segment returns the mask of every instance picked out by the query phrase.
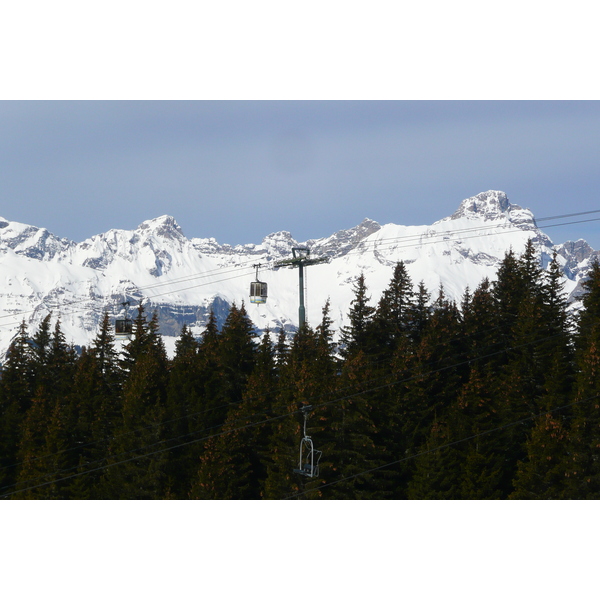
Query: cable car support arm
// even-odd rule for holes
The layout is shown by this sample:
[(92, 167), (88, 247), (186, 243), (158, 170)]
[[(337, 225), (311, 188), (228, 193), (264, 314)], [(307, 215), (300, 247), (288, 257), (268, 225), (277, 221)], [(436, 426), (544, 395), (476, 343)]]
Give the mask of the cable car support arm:
[(305, 247), (294, 247), (292, 250), (293, 258), (277, 261), (272, 268), (276, 269), (284, 267), (299, 269), (299, 328), (305, 324), (306, 320), (304, 298), (304, 267), (311, 265), (329, 262), (329, 257), (310, 258), (310, 250)]

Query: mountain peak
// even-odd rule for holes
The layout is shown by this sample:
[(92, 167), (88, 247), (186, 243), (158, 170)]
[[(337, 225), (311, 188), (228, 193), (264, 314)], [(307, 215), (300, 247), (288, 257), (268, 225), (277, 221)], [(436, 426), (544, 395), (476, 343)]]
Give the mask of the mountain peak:
[[(509, 201), (507, 196), (503, 191), (489, 190), (490, 191), (480, 193), (475, 196), (463, 200), (457, 210), (451, 217), (451, 219), (474, 216), (488, 220), (495, 219), (502, 215), (506, 215), (513, 206)], [(519, 208), (515, 204), (515, 208)]]
[(306, 244), (310, 247), (315, 247), (322, 254), (329, 257), (345, 255), (365, 238), (381, 229), (381, 225), (375, 221), (364, 217), (362, 222), (353, 228), (346, 230), (341, 230), (327, 238), (316, 240), (309, 240)]
[(180, 237), (184, 237), (183, 232), (176, 221), (174, 217), (168, 215), (164, 215), (159, 217), (145, 221), (137, 227), (137, 231), (151, 231), (156, 235), (164, 238), (171, 239)]
[(529, 209), (525, 209), (518, 205), (511, 203), (505, 193), (501, 191), (489, 190), (463, 200), (454, 214), (438, 222), (455, 220), (465, 218), (470, 220), (497, 221), (507, 221), (516, 226), (522, 229), (532, 229), (536, 227), (533, 214)]

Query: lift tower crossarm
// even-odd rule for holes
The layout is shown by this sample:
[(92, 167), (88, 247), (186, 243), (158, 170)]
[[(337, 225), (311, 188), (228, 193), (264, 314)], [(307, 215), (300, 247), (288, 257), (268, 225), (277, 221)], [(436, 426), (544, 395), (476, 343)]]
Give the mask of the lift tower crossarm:
[(302, 327), (306, 320), (305, 316), (304, 295), (304, 267), (311, 265), (329, 262), (329, 257), (310, 258), (310, 250), (305, 247), (294, 247), (292, 250), (293, 258), (277, 261), (273, 266), (274, 269), (286, 267), (291, 268), (299, 267), (299, 326)]

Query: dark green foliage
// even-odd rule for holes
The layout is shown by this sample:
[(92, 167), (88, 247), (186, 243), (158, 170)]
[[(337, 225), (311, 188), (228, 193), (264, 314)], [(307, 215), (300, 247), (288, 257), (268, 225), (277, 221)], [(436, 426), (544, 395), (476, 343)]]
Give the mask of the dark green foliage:
[(108, 468), (103, 472), (102, 495), (108, 498), (135, 499), (157, 499), (161, 497), (166, 485), (166, 475), (165, 470), (166, 456), (164, 451), (167, 447), (163, 437), (165, 410), (166, 372), (155, 355), (147, 354), (137, 360), (123, 390), (123, 403), (120, 423), (115, 432), (115, 437), (109, 446)]
[[(267, 467), (267, 477), (265, 481), (264, 497), (270, 499), (285, 498), (309, 487), (314, 487), (315, 481), (306, 482), (305, 477), (292, 473), (299, 465), (299, 445), (302, 438), (302, 426), (303, 420), (299, 408), (312, 403), (319, 404), (325, 399), (335, 382), (333, 375), (333, 363), (327, 354), (328, 325), (324, 325), (325, 329), (320, 336), (306, 324), (295, 335), (285, 361), (279, 368), (279, 383), (280, 391), (274, 409), (274, 418), (269, 446), (271, 453)], [(313, 429), (315, 423), (319, 422), (325, 407), (320, 407), (311, 413), (309, 435), (314, 435), (314, 442), (317, 447), (324, 442), (318, 434), (320, 429)]]
[(54, 402), (44, 386), (38, 386), (36, 393), (22, 423), (22, 427), (18, 455), (18, 474), (15, 486), (16, 493), (14, 497), (18, 499), (54, 499), (61, 498), (61, 482), (54, 483), (62, 477), (61, 471), (65, 466), (65, 456), (66, 442), (61, 421), (60, 403)]
[(416, 346), (414, 358), (411, 362), (411, 378), (403, 386), (402, 403), (399, 416), (406, 450), (413, 454), (425, 441), (432, 424), (443, 415), (456, 399), (459, 390), (468, 373), (460, 316), (457, 307), (445, 298), (442, 289), (433, 309), (430, 320), (423, 332), (420, 343)]
[(517, 473), (514, 482), (514, 492), (509, 496), (513, 499), (562, 499), (570, 497), (568, 490), (570, 482), (567, 477), (568, 467), (568, 460), (565, 450), (569, 446), (568, 432), (563, 423), (561, 418), (548, 413), (536, 419), (536, 424), (526, 445), (527, 449), (527, 460), (519, 463)]
[(275, 357), (270, 335), (266, 331), (257, 353), (255, 367), (249, 377), (242, 402), (230, 407), (221, 435), (210, 437), (200, 461), (200, 466), (193, 481), (190, 497), (198, 499), (260, 499), (267, 474), (266, 466), (269, 455), (269, 443), (272, 429), (271, 420), (273, 416), (272, 405), (275, 399), (276, 386)]
[[(417, 309), (413, 302), (414, 293), (411, 280), (402, 261), (395, 266), (393, 277), (388, 287), (384, 292), (379, 302), (375, 313), (373, 326), (380, 352), (390, 354), (403, 337), (415, 332), (415, 328), (419, 329), (420, 323), (416, 326)], [(422, 317), (422, 307), (419, 307), (418, 318)]]
[(32, 356), (32, 351), (28, 341), (27, 327), (23, 321), (17, 335), (11, 344), (8, 351), (6, 361), (3, 366), (0, 382), (0, 489), (9, 489), (14, 484), (16, 476), (17, 449), (19, 442), (19, 432), (25, 414), (31, 405), (32, 397), (32, 374), (31, 370)]
[(584, 310), (579, 318), (576, 340), (576, 362), (577, 370), (575, 388), (576, 403), (573, 408), (573, 421), (570, 431), (569, 452), (566, 458), (567, 497), (581, 499), (600, 499), (600, 266), (596, 261), (592, 266), (589, 279), (584, 283), (586, 294), (583, 299)]
[(360, 351), (346, 361), (340, 377), (338, 397), (341, 399), (328, 405), (323, 410), (315, 413), (320, 419), (321, 425), (319, 437), (315, 432), (315, 442), (318, 438), (322, 443), (323, 457), (321, 464), (321, 471), (323, 482), (339, 482), (324, 490), (324, 497), (334, 499), (347, 499), (351, 498), (364, 499), (371, 497), (378, 492), (374, 480), (380, 479), (383, 473), (363, 473), (378, 465), (381, 454), (375, 445), (376, 426), (373, 420), (375, 395), (369, 392), (369, 379), (372, 373), (364, 353)]
[(460, 448), (450, 445), (456, 432), (447, 422), (440, 421), (433, 424), (428, 438), (414, 458), (414, 473), (408, 485), (407, 496), (410, 499), (424, 500), (429, 499), (456, 499), (461, 498), (461, 482), (460, 471), (464, 463), (464, 454)]
[(370, 299), (367, 295), (367, 288), (364, 275), (362, 272), (354, 285), (354, 292), (355, 296), (351, 303), (351, 307), (348, 316), (349, 325), (342, 328), (341, 333), (342, 353), (344, 357), (351, 356), (359, 351), (368, 352), (372, 352), (375, 348), (375, 341), (373, 337), (373, 333), (372, 322), (375, 309), (369, 305)]

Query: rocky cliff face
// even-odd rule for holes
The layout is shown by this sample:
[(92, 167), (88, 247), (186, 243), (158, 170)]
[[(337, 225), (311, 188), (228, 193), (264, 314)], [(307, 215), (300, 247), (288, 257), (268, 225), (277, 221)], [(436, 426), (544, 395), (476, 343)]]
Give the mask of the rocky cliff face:
[[(528, 238), (533, 239), (544, 266), (556, 250), (565, 275), (565, 288), (575, 301), (592, 259), (599, 255), (583, 240), (554, 246), (550, 238), (537, 228), (532, 212), (511, 203), (504, 192), (488, 191), (464, 200), (454, 214), (430, 225), (409, 227), (391, 224), (381, 225), (368, 219), (348, 230), (342, 230), (326, 238), (299, 243), (289, 232), (276, 232), (264, 238), (261, 243), (236, 246), (218, 243), (214, 238), (187, 238), (173, 216), (164, 216), (144, 222), (132, 231), (112, 230), (79, 243), (55, 237), (48, 230), (0, 219), (0, 353), (2, 357), (23, 318), (32, 332), (49, 312), (58, 319), (68, 339), (80, 346), (92, 342), (105, 310), (115, 316), (126, 299), (134, 306), (143, 299), (149, 312), (158, 311), (167, 347), (172, 346), (184, 322), (199, 336), (212, 307), (222, 322), (231, 304), (244, 302), (253, 321), (259, 329), (282, 327), (291, 331), (297, 326), (298, 278), (296, 269), (273, 270), (274, 262), (291, 256), (292, 248), (301, 245), (310, 248), (312, 256), (328, 256), (330, 263), (307, 268), (307, 317), (314, 326), (320, 321), (322, 306), (329, 300), (335, 329), (343, 326), (352, 298), (352, 282), (363, 271), (374, 303), (389, 282), (394, 264), (403, 259), (415, 285), (422, 281), (434, 294), (441, 283), (448, 295), (459, 300), (467, 285), (473, 290), (485, 276), (493, 280), (497, 267), (509, 247), (521, 252)], [(255, 264), (260, 264), (259, 278), (269, 284), (269, 301), (263, 305), (248, 305), (248, 285), (255, 278)]]

